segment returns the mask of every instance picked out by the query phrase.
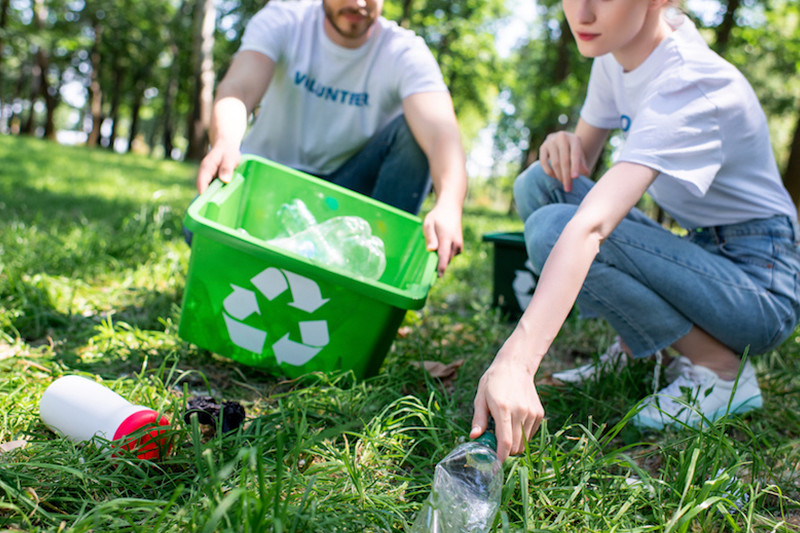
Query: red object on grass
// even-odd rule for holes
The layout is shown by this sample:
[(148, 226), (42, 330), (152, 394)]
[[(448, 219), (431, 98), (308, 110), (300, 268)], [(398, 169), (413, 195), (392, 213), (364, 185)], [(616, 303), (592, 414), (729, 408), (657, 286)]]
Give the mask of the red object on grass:
[[(153, 460), (162, 458), (169, 454), (170, 450), (164, 439), (158, 437), (166, 431), (165, 429), (155, 429), (136, 438), (129, 439), (120, 447), (126, 450), (136, 452), (139, 459)], [(141, 410), (127, 417), (119, 426), (114, 435), (113, 440), (118, 440), (147, 426), (169, 426), (169, 422), (164, 416), (158, 417), (158, 413), (153, 410)]]

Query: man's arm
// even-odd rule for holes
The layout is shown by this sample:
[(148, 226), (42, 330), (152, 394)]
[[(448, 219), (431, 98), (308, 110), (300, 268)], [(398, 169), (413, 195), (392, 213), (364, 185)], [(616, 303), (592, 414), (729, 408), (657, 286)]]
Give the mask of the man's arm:
[(425, 92), (411, 95), (403, 100), (403, 109), (406, 120), (417, 142), (427, 157), (436, 195), (435, 205), (425, 218), (423, 225), (423, 229), (429, 250), (437, 250), (439, 258), (438, 271), (441, 276), (454, 256), (461, 252), (463, 245), (461, 218), (467, 187), (465, 156), (450, 95), (445, 92)]
[(197, 177), (197, 190), (202, 194), (214, 178), (218, 177), (224, 182), (228, 182), (241, 158), (240, 145), (246, 131), (249, 116), (258, 104), (270, 84), (274, 71), (275, 62), (266, 55), (253, 51), (241, 51), (233, 60), (225, 76), (218, 86), (214, 103), (209, 131), (211, 149), (201, 162)]

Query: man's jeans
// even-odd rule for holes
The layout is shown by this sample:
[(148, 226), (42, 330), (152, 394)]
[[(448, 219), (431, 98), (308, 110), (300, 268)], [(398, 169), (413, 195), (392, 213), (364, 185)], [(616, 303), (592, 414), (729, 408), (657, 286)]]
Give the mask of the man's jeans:
[(415, 140), (403, 115), (399, 115), (373, 136), (361, 151), (357, 153), (330, 175), (320, 177), (326, 180), (360, 193), (413, 214), (418, 213), (431, 187), (431, 181), (427, 157)]
[[(637, 357), (648, 356), (680, 339), (696, 325), (736, 352), (763, 353), (776, 347), (792, 333), (800, 318), (800, 234), (796, 221), (784, 216), (693, 230), (680, 237), (663, 228), (637, 209), (633, 209), (601, 246), (577, 299), (582, 315), (605, 317)], [(548, 254), (594, 182), (584, 177), (573, 181), (573, 190), (566, 194), (560, 182), (544, 173), (537, 162), (519, 176), (514, 185), (514, 196), (520, 216), (526, 222), (524, 230), (527, 250), (535, 271), (540, 273)]]

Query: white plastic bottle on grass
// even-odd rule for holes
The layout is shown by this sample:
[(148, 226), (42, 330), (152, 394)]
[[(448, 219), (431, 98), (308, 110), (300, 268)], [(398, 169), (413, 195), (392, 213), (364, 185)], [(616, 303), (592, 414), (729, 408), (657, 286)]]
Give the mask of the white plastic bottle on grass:
[(503, 482), (502, 466), (497, 463), (495, 435), (488, 431), (475, 440), (460, 444), (436, 465), (431, 494), (425, 502), (408, 533), (484, 533), (488, 532), (499, 509)]
[(84, 442), (98, 436), (110, 441), (121, 439), (148, 426), (160, 427), (137, 438), (128, 439), (119, 447), (134, 451), (140, 459), (156, 459), (168, 453), (168, 446), (161, 434), (169, 422), (154, 410), (144, 406), (133, 404), (118, 394), (98, 383), (79, 376), (72, 375), (59, 378), (49, 385), (43, 394), (39, 406), (40, 416), (44, 424), (50, 429), (74, 442)]

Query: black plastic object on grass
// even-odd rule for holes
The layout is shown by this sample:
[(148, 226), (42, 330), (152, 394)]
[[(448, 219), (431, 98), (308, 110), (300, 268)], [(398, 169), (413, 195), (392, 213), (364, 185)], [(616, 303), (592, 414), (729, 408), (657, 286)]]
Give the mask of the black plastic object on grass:
[(241, 426), (245, 419), (245, 410), (243, 406), (237, 402), (233, 401), (226, 401), (221, 405), (211, 397), (207, 396), (196, 396), (187, 401), (187, 407), (184, 417), (184, 421), (189, 424), (193, 415), (197, 416), (198, 423), (211, 426), (216, 430), (218, 425), (223, 434), (236, 429)]

